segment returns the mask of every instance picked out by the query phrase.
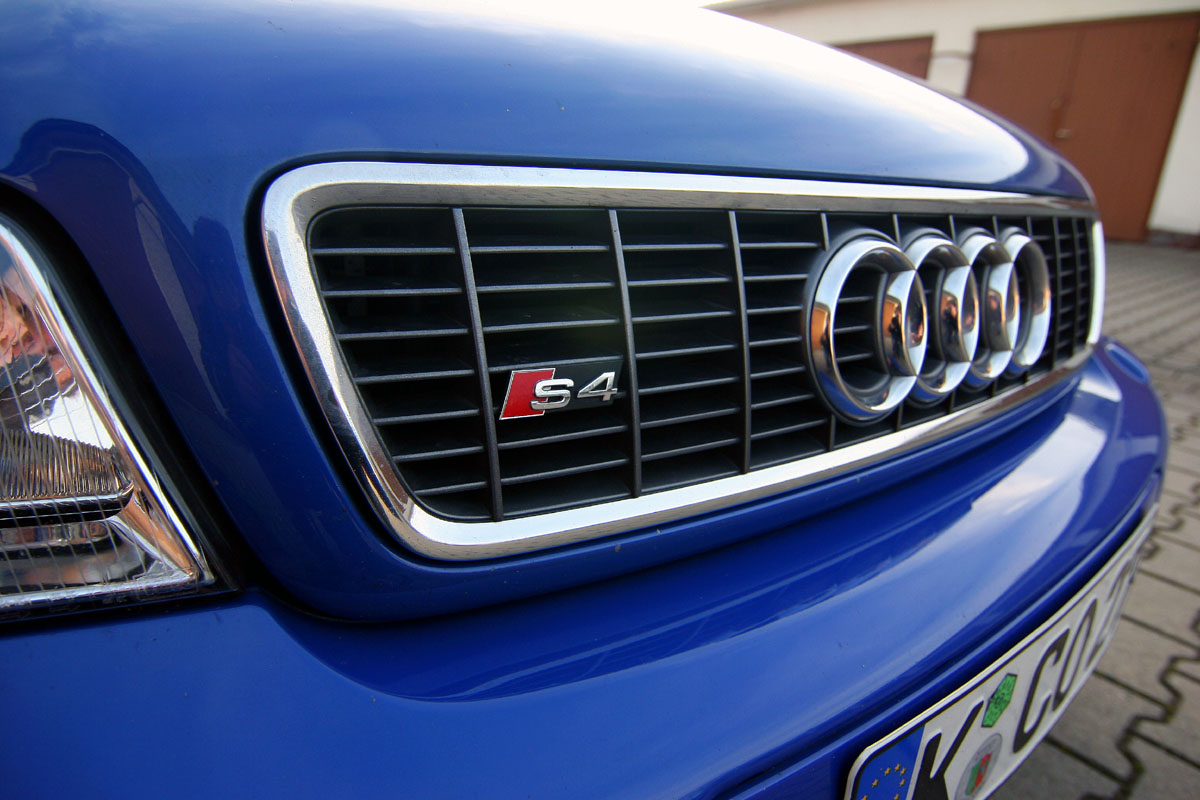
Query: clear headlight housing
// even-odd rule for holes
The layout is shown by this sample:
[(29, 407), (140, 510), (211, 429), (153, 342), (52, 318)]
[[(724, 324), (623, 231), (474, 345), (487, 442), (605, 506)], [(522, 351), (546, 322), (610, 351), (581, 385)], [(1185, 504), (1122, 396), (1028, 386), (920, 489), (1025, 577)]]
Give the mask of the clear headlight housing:
[(131, 437), (46, 282), (48, 259), (16, 223), (0, 215), (0, 613), (45, 605), (194, 589), (213, 582), (213, 575), (197, 540), (189, 534)]

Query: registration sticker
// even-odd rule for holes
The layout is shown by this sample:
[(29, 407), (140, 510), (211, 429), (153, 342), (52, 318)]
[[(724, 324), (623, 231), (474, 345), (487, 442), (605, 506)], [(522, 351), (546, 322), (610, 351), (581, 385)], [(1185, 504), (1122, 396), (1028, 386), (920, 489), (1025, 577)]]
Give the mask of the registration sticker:
[(887, 737), (863, 751), (851, 768), (845, 798), (854, 800), (983, 800), (1023, 761), (1061, 715), (1085, 682), (1111, 639), (1154, 518), (1151, 511), (1119, 551), (1078, 594), (1043, 625), (955, 693)]

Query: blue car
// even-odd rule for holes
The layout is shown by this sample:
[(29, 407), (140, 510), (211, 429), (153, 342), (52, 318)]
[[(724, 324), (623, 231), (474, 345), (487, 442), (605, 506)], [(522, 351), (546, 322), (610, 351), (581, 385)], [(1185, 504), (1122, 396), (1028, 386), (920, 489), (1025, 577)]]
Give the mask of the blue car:
[(390, 3), (171, 3), (104, 0), (9, 6), (0, 30), (0, 331), (0, 704), (8, 724), (0, 764), (3, 797), (803, 798), (984, 798), (1035, 748), (1083, 684), (1111, 637), (1156, 506), (1166, 447), (1163, 412), (1140, 362), (1102, 332), (1105, 238), (1087, 182), (1054, 151), (999, 118), (845, 55), (712, 12)]

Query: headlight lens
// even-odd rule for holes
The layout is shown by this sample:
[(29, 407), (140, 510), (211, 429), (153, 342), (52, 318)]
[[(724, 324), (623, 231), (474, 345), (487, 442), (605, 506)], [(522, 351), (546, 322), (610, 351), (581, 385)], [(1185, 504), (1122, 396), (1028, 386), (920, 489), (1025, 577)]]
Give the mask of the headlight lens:
[(168, 501), (110, 401), (45, 280), (48, 261), (30, 237), (14, 222), (0, 215), (0, 612), (58, 603), (198, 588), (214, 580), (204, 555)]

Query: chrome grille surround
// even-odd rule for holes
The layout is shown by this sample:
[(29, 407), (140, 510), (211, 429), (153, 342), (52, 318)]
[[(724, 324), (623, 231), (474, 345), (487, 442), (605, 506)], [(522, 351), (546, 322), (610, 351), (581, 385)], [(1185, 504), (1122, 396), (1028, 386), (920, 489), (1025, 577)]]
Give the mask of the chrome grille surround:
[[(1054, 386), (1085, 361), (1099, 335), (1103, 284), (1102, 234), (1091, 207), (1081, 201), (986, 191), (774, 179), (609, 171), (360, 162), (341, 162), (302, 167), (282, 175), (267, 189), (262, 229), (271, 271), (296, 347), (323, 410), (359, 482), (390, 531), (403, 545), (432, 558), (455, 560), (493, 558), (577, 542), (654, 525), (756, 499), (825, 479), (949, 436), (996, 415)], [(495, 510), (502, 503), (496, 409), (501, 400), (491, 386), (484, 337), (522, 322), (482, 317), (480, 299), (504, 287), (476, 286), (471, 258), (490, 258), (504, 248), (462, 247), (474, 209), (608, 209), (613, 239), (606, 250), (619, 264), (612, 281), (619, 300), (611, 327), (626, 368), (619, 387), (627, 398), (651, 398), (660, 390), (647, 366), (639, 385), (637, 362), (672, 352), (666, 343), (647, 356), (634, 341), (634, 322), (647, 328), (659, 323), (630, 307), (630, 293), (658, 291), (651, 276), (631, 279), (620, 255), (652, 251), (656, 245), (642, 241), (622, 242), (618, 213), (636, 222), (641, 209), (708, 210), (728, 216), (740, 314), (683, 309), (693, 317), (719, 317), (741, 333), (734, 349), (743, 355), (742, 368), (728, 381), (731, 393), (744, 389), (741, 423), (730, 441), (746, 441), (741, 468), (724, 477), (642, 493), (641, 465), (655, 452), (643, 452), (642, 433), (655, 430), (638, 402), (629, 400), (626, 428), (632, 444), (622, 463), (635, 474), (632, 496), (526, 516), (479, 522), (445, 518), (424, 508), (399, 476), (396, 451), (388, 446), (363, 399), (364, 376), (353, 374), (331, 321), (309, 241), (312, 222), (329, 209), (375, 207), (438, 208), (452, 213), (454, 247), (430, 246), (424, 255), (462, 260), (461, 292), (467, 303), (465, 340), (472, 342), (477, 357), (455, 379), (478, 382), (482, 405), (494, 412), (480, 415), (487, 446), (475, 455), (485, 460), (487, 473), (473, 490), (489, 493)], [(750, 324), (744, 268), (740, 256), (756, 245), (738, 240), (737, 214), (807, 212), (820, 221), (820, 246), (829, 249), (828, 215), (886, 215), (895, 222), (888, 237), (901, 242), (901, 216), (963, 216), (973, 225), (982, 218), (1030, 218), (1030, 225), (1065, 219), (1073, 229), (1072, 246), (1093, 252), (1088, 296), (1075, 306), (1087, 308), (1060, 326), (1087, 344), (1059, 349), (1058, 336), (1051, 330), (1046, 368), (1034, 378), (1001, 377), (971, 404), (928, 418), (919, 416), (890, 432), (831, 442), (832, 448), (758, 468), (750, 463)], [(607, 322), (582, 310), (545, 327), (547, 331)], [(503, 480), (516, 486), (528, 476), (510, 475)], [(1056, 221), (1052, 227), (1055, 250), (1061, 240)], [(387, 375), (370, 375), (365, 381), (389, 379)], [(526, 426), (530, 421), (501, 423)]]

